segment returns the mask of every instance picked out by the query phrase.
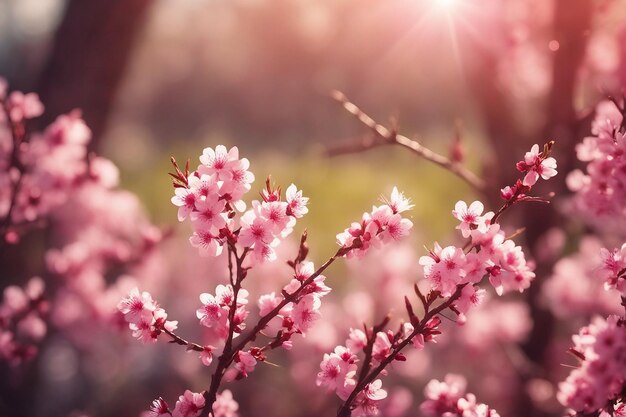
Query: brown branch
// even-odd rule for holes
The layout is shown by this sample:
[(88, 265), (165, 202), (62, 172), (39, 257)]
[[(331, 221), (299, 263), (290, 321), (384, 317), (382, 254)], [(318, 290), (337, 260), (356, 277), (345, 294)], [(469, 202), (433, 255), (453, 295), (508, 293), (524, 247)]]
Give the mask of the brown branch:
[(196, 343), (187, 340), (177, 335), (173, 332), (163, 328), (161, 330), (173, 339), (169, 343), (174, 343), (183, 346), (187, 346), (187, 350), (192, 350), (200, 352), (204, 351), (204, 347)]
[[(362, 123), (370, 129), (379, 137), (385, 140), (385, 143), (396, 144), (404, 147), (423, 158), (451, 172), (479, 191), (485, 190), (485, 182), (475, 174), (461, 165), (450, 160), (450, 159), (427, 148), (418, 142), (389, 129), (378, 123), (352, 102), (340, 91), (332, 91), (332, 97), (342, 105), (348, 112), (354, 116)], [(365, 150), (378, 145), (377, 141), (369, 141), (363, 140), (360, 145), (361, 149)]]
[[(337, 252), (313, 273), (310, 277), (303, 281), (298, 289), (292, 293), (287, 293), (283, 292), (284, 296), (283, 300), (272, 310), (267, 315), (263, 316), (251, 331), (246, 335), (241, 337), (236, 345), (232, 346), (232, 341), (231, 332), (224, 348), (224, 352), (218, 359), (218, 363), (216, 371), (214, 372), (209, 390), (205, 392), (204, 396), (206, 400), (205, 410), (211, 410), (223, 377), (226, 370), (234, 360), (236, 353), (244, 349), (247, 344), (255, 340), (259, 333), (267, 326), (269, 322), (279, 314), (283, 307), (290, 303), (295, 302), (304, 289), (309, 285), (320, 275), (338, 258), (346, 254), (353, 247), (340, 247)], [(235, 252), (237, 275), (236, 287), (240, 287), (241, 284), (239, 276), (242, 269), (243, 256), (238, 258)], [(231, 307), (231, 328), (234, 314)], [(236, 303), (236, 294), (235, 299), (234, 303)]]
[(11, 226), (13, 212), (17, 203), (17, 195), (19, 194), (25, 171), (25, 168), (22, 163), (19, 156), (19, 149), (21, 144), (25, 139), (25, 128), (23, 123), (16, 124), (11, 117), (7, 102), (1, 99), (0, 103), (0, 107), (5, 114), (5, 118), (11, 134), (13, 146), (9, 163), (11, 167), (17, 168), (18, 176), (11, 188), (11, 198), (8, 210), (4, 218), (0, 224), (1, 242), (5, 242), (4, 236)]
[(460, 296), (466, 284), (457, 285), (456, 291), (446, 301), (435, 308), (427, 312), (424, 317), (414, 329), (412, 333), (396, 346), (385, 359), (382, 360), (379, 365), (370, 372), (363, 378), (360, 377), (354, 389), (343, 405), (338, 409), (337, 417), (349, 417), (353, 403), (359, 393), (364, 390), (366, 386), (374, 381), (380, 374), (412, 340), (415, 337), (423, 332), (425, 327), (431, 319), (452, 305)]
[(218, 359), (218, 364), (216, 369), (212, 376), (209, 390), (205, 392), (204, 396), (206, 401), (205, 410), (208, 409), (210, 414), (212, 411), (212, 406), (216, 399), (218, 390), (227, 369), (234, 359), (234, 355), (241, 349), (233, 349), (232, 346), (234, 336), (235, 328), (234, 318), (237, 310), (237, 299), (243, 281), (246, 275), (246, 269), (242, 266), (249, 249), (245, 248), (240, 257), (238, 255), (236, 249), (232, 244), (229, 244), (229, 259), (231, 255), (235, 257), (236, 276), (233, 288), (233, 298), (229, 313), (229, 329), (223, 352)]

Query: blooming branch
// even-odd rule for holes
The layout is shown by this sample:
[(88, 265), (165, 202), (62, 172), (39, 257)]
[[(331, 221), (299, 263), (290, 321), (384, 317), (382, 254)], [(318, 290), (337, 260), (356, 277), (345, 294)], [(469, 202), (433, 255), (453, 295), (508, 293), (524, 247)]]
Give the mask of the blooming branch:
[[(171, 338), (170, 342), (200, 353), (201, 362), (208, 366), (216, 362), (209, 388), (201, 393), (204, 402), (196, 400), (196, 393), (186, 392), (171, 415), (177, 416), (177, 409), (187, 410), (183, 417), (196, 417), (204, 412), (216, 415), (215, 406), (221, 395), (219, 391), (223, 382), (247, 377), (254, 369), (257, 363), (266, 361), (266, 351), (278, 348), (291, 349), (293, 335), (306, 333), (320, 315), (321, 299), (332, 290), (325, 285), (323, 273), (337, 258), (360, 256), (373, 247), (378, 247), (406, 237), (413, 224), (401, 214), (413, 206), (395, 187), (389, 198), (382, 198), (382, 205), (373, 207), (371, 212), (363, 214), (362, 219), (336, 237), (340, 247), (319, 269), (308, 261), (307, 233), (303, 233), (296, 259), (286, 261), (293, 270), (293, 279), (279, 291), (261, 295), (258, 300), (260, 316), (255, 325), (245, 334), (248, 314), (248, 292), (243, 285), (250, 269), (263, 262), (271, 262), (277, 259), (275, 249), (292, 231), (296, 221), (308, 212), (308, 199), (292, 184), (286, 190), (283, 197), (281, 188), (274, 185), (268, 176), (260, 200), (253, 200), (249, 209), (243, 199), (255, 177), (248, 169), (250, 165), (248, 159), (240, 158), (237, 147), (228, 149), (221, 145), (203, 150), (198, 168), (190, 173), (188, 161), (182, 170), (172, 157), (174, 196), (171, 200), (178, 209), (178, 221), (190, 220), (193, 228), (190, 244), (199, 250), (201, 256), (219, 256), (227, 252), (229, 284), (217, 286), (214, 294), (202, 293), (199, 298), (202, 304), (195, 314), (217, 345), (204, 345), (186, 340), (175, 333), (177, 322), (168, 321), (166, 313), (152, 299), (149, 293), (134, 289), (118, 306), (128, 322), (134, 336), (146, 342), (154, 342), (162, 332)], [(153, 409), (166, 414), (171, 411), (161, 399), (155, 401)], [(268, 341), (257, 346), (250, 346), (261, 335), (268, 337)]]
[[(490, 212), (483, 214), (484, 206), (479, 200), (469, 204), (462, 201), (457, 202), (452, 214), (460, 223), (457, 227), (465, 238), (470, 238), (465, 248), (453, 246), (441, 247), (437, 242), (427, 256), (422, 256), (419, 261), (430, 289), (425, 296), (415, 284), (415, 293), (422, 305), (424, 316), (420, 319), (415, 312), (409, 298), (405, 296), (405, 303), (408, 319), (396, 332), (384, 331), (389, 319), (385, 319), (379, 325), (359, 331), (352, 330), (345, 346), (337, 346), (333, 352), (324, 356), (316, 383), (334, 391), (344, 401), (337, 413), (338, 417), (375, 415), (378, 409), (377, 403), (387, 396), (378, 378), (392, 361), (405, 361), (402, 350), (410, 344), (420, 350), (440, 333), (438, 327), (441, 322), (439, 315), (448, 310), (456, 314), (459, 324), (465, 323), (465, 315), (471, 307), (478, 305), (484, 297), (485, 291), (477, 286), (486, 276), (499, 295), (511, 290), (524, 291), (535, 277), (531, 267), (526, 261), (522, 249), (506, 236), (496, 221), (503, 212), (518, 202), (536, 200), (527, 194), (535, 183), (524, 185), (520, 179), (518, 188), (505, 197), (505, 205), (496, 213)], [(338, 241), (342, 242), (351, 237), (366, 249), (369, 243), (367, 220), (378, 211), (374, 208), (373, 213), (338, 237)], [(542, 154), (537, 153), (537, 144), (526, 156), (523, 172), (535, 170), (548, 159), (551, 143), (545, 146)], [(360, 371), (356, 377), (358, 357), (358, 352), (363, 352), (364, 358)], [(555, 175), (553, 171), (547, 177)]]

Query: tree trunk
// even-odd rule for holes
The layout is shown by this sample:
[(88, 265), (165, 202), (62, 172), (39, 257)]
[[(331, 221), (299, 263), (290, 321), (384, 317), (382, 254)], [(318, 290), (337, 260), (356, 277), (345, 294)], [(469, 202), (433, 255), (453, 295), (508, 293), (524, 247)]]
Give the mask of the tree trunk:
[(58, 115), (76, 108), (82, 109), (83, 116), (94, 134), (91, 149), (97, 148), (98, 142), (105, 128), (112, 104), (128, 63), (134, 42), (142, 26), (153, 0), (69, 0), (64, 17), (55, 37), (49, 60), (43, 70), (37, 89), (46, 108), (46, 113), (41, 119), (42, 127), (54, 120)]

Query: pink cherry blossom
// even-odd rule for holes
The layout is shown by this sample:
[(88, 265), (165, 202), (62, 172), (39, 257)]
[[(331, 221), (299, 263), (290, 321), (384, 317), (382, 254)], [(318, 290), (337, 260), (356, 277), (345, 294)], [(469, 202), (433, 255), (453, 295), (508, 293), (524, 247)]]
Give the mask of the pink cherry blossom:
[(580, 358), (584, 358), (580, 367), (572, 371), (565, 381), (560, 383), (557, 398), (562, 404), (579, 412), (588, 413), (593, 413), (604, 408), (608, 402), (618, 400), (624, 383), (624, 375), (626, 371), (626, 364), (623, 359), (626, 355), (626, 331), (617, 316), (609, 316), (606, 320), (597, 318), (589, 325), (580, 329), (579, 334), (573, 336), (574, 350)]
[(275, 238), (272, 232), (272, 225), (265, 219), (261, 217), (258, 213), (253, 210), (248, 210), (241, 218), (241, 230), (239, 234), (238, 243), (245, 247), (261, 246), (260, 247), (268, 246), (275, 243)]
[(317, 378), (316, 382), (318, 386), (323, 386), (329, 391), (335, 391), (340, 398), (346, 399), (355, 383), (353, 376), (355, 375), (357, 368), (354, 357), (349, 350), (336, 349), (334, 353), (328, 354), (324, 354), (323, 360), (320, 364), (321, 371), (317, 374)]
[(127, 321), (131, 323), (136, 323), (145, 320), (151, 321), (154, 313), (157, 308), (156, 304), (148, 292), (139, 292), (138, 288), (133, 288), (128, 296), (119, 302), (117, 308), (124, 314)]
[(200, 158), (201, 165), (199, 170), (201, 174), (215, 174), (219, 180), (226, 181), (231, 181), (233, 176), (232, 169), (239, 158), (238, 147), (233, 147), (228, 151), (224, 145), (218, 145), (215, 149), (209, 148), (205, 148)]
[(307, 206), (309, 198), (302, 195), (302, 190), (298, 190), (294, 184), (291, 184), (286, 190), (285, 195), (288, 206), (287, 209), (287, 214), (296, 218), (300, 218), (309, 212)]
[(447, 374), (443, 382), (436, 380), (431, 380), (426, 387), (425, 392), (426, 399), (420, 406), (420, 410), (425, 417), (499, 417), (498, 413), (484, 404), (478, 403), (475, 395), (466, 392), (466, 380), (460, 375)]
[(215, 348), (212, 346), (204, 346), (203, 350), (200, 353), (201, 362), (206, 366), (210, 366), (213, 360), (213, 352)]
[(558, 167), (555, 159), (551, 157), (545, 157), (539, 150), (539, 145), (536, 144), (532, 146), (530, 151), (525, 154), (524, 161), (518, 162), (518, 169), (522, 172), (527, 172), (527, 173), (523, 181), (523, 185), (531, 187), (535, 184), (540, 176), (545, 180), (555, 176), (557, 173), (556, 168)]
[(424, 267), (424, 275), (431, 285), (433, 290), (440, 291), (442, 295), (446, 297), (451, 295), (454, 291), (457, 285), (461, 283), (465, 275), (464, 267), (465, 263), (465, 255), (462, 249), (452, 246), (442, 248), (436, 242), (434, 250), (430, 256), (422, 256), (418, 262)]
[[(178, 212), (178, 220), (182, 222), (186, 219), (189, 215), (196, 207), (196, 202), (198, 198), (196, 194), (193, 189), (186, 188), (182, 187), (175, 188), (175, 196), (171, 198), (172, 204), (179, 207)], [(189, 178), (197, 178), (193, 176)]]
[(349, 332), (349, 337), (346, 341), (346, 345), (351, 352), (358, 352), (363, 350), (367, 343), (367, 339), (365, 333), (360, 329), (353, 329), (351, 328)]
[(237, 412), (239, 408), (238, 403), (234, 399), (231, 390), (225, 390), (217, 394), (216, 400), (212, 406), (213, 416), (216, 417), (238, 417), (239, 415)]
[(171, 412), (170, 412), (168, 404), (161, 398), (159, 398), (154, 400), (151, 406), (150, 410), (148, 414), (149, 417), (164, 417), (171, 416)]
[(462, 223), (456, 228), (461, 231), (464, 238), (469, 237), (472, 229), (478, 229), (479, 232), (484, 233), (487, 231), (489, 224), (489, 220), (493, 217), (494, 213), (491, 212), (481, 216), (485, 206), (479, 201), (475, 201), (468, 207), (464, 201), (460, 201), (456, 203), (455, 208), (451, 213)]
[(283, 298), (276, 296), (275, 292), (272, 292), (268, 294), (261, 295), (257, 303), (260, 311), (259, 312), (260, 316), (264, 316), (270, 313), (275, 307), (279, 305)]
[(200, 318), (200, 323), (205, 326), (209, 328), (215, 326), (218, 322), (223, 313), (222, 308), (218, 302), (215, 297), (210, 294), (206, 293), (202, 293), (200, 296), (200, 301), (202, 302), (203, 306), (196, 310), (196, 315), (199, 320)]
[(384, 360), (389, 354), (391, 350), (392, 346), (391, 340), (387, 333), (383, 332), (378, 332), (374, 343), (372, 351), (372, 355), (373, 359), (380, 362)]
[(382, 389), (382, 382), (379, 378), (365, 387), (364, 392), (365, 396), (371, 400), (378, 401), (383, 399), (387, 397), (387, 392)]
[(205, 399), (202, 393), (196, 393), (186, 390), (179, 398), (172, 413), (172, 417), (198, 417), (204, 408), (205, 406)]
[(211, 257), (218, 256), (222, 253), (224, 245), (222, 241), (218, 237), (207, 230), (200, 230), (193, 233), (189, 240), (192, 246), (198, 248), (201, 256), (206, 257)]
[(394, 188), (391, 202), (384, 198), (382, 200), (385, 204), (381, 206), (374, 206), (371, 212), (362, 214), (362, 219), (360, 223), (355, 222), (343, 232), (336, 236), (337, 242), (340, 246), (347, 249), (350, 248), (344, 255), (348, 257), (355, 256), (361, 257), (371, 248), (377, 248), (383, 245), (400, 239), (406, 236), (413, 225), (411, 221), (401, 217), (399, 213), (408, 210), (411, 206), (406, 198)]
[(321, 313), (319, 311), (321, 304), (320, 298), (312, 294), (308, 294), (301, 299), (294, 307), (291, 316), (295, 325), (301, 333), (305, 333), (313, 324), (317, 320), (321, 317)]
[(235, 360), (235, 364), (234, 366), (237, 371), (239, 371), (239, 377), (247, 377), (249, 373), (253, 371), (256, 365), (257, 361), (254, 357), (250, 352), (243, 351), (239, 351), (236, 356)]
[(212, 195), (200, 200), (195, 203), (195, 209), (190, 215), (192, 222), (198, 223), (196, 227), (203, 230), (207, 230), (217, 232), (226, 225), (225, 215), (223, 213), (226, 203), (216, 195)]
[(44, 112), (44, 107), (37, 94), (33, 93), (24, 94), (19, 91), (14, 91), (8, 96), (7, 105), (11, 119), (15, 122), (20, 122), (25, 119), (31, 119), (40, 116)]
[(391, 194), (390, 198), (386, 203), (392, 210), (393, 214), (401, 213), (408, 210), (412, 209), (414, 206), (409, 199), (404, 196), (404, 194), (398, 191), (397, 187), (394, 187)]

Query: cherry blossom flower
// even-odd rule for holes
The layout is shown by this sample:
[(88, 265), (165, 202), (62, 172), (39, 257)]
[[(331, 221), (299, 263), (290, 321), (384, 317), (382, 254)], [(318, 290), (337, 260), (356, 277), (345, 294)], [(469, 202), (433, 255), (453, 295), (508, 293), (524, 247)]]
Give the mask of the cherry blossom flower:
[(319, 311), (321, 304), (320, 298), (312, 294), (308, 294), (301, 299), (294, 307), (291, 316), (295, 325), (301, 333), (305, 333), (321, 315)]
[(517, 168), (522, 172), (527, 172), (527, 173), (523, 180), (523, 185), (531, 187), (535, 184), (540, 176), (545, 180), (555, 176), (557, 173), (556, 169), (557, 167), (556, 159), (549, 157), (545, 157), (539, 150), (539, 145), (536, 144), (532, 146), (530, 151), (525, 154), (524, 160), (518, 163)]
[(200, 353), (201, 362), (206, 366), (210, 366), (213, 360), (213, 352), (215, 348), (212, 346), (204, 346), (203, 350)]
[(203, 306), (196, 311), (196, 315), (202, 325), (210, 328), (216, 325), (222, 315), (222, 307), (218, 302), (215, 297), (210, 294), (206, 293), (202, 293), (200, 296), (200, 301), (202, 302)]
[(9, 96), (7, 103), (7, 107), (9, 111), (9, 114), (13, 122), (20, 122), (25, 119), (31, 119), (40, 116), (44, 111), (44, 107), (37, 94), (33, 93), (25, 94), (19, 91), (13, 91)]
[(371, 400), (378, 401), (383, 399), (387, 397), (387, 392), (382, 389), (382, 382), (379, 378), (366, 386), (363, 392), (365, 396)]
[(573, 350), (582, 361), (581, 367), (572, 371), (565, 381), (560, 383), (557, 398), (562, 404), (578, 412), (591, 413), (601, 410), (610, 402), (621, 398), (620, 394), (623, 388), (626, 363), (621, 358), (626, 357), (626, 331), (618, 316), (609, 316), (606, 320), (596, 317), (591, 324), (580, 329), (579, 335), (573, 335), (574, 346)]
[(462, 249), (452, 246), (441, 248), (440, 244), (435, 243), (434, 251), (428, 256), (422, 256), (418, 262), (424, 267), (424, 275), (431, 285), (432, 289), (439, 291), (445, 297), (450, 296), (455, 290), (457, 285), (461, 283), (465, 275), (465, 270), (463, 269), (465, 262), (465, 255)]
[(483, 216), (481, 216), (485, 206), (479, 201), (475, 201), (468, 207), (464, 201), (460, 201), (456, 203), (455, 208), (452, 212), (453, 216), (462, 222), (457, 228), (462, 234), (465, 239), (471, 235), (471, 230), (476, 229), (481, 233), (485, 233), (487, 231), (489, 224), (489, 220), (493, 217), (494, 213), (492, 212), (487, 213)]
[(262, 317), (270, 313), (275, 307), (279, 305), (283, 298), (276, 296), (275, 292), (270, 292), (272, 293), (262, 295), (260, 296), (257, 304), (259, 308), (259, 313), (261, 317)]
[(394, 192), (390, 201), (383, 198), (384, 205), (380, 206), (374, 206), (371, 212), (363, 214), (360, 223), (354, 222), (344, 232), (337, 234), (336, 238), (339, 245), (344, 248), (349, 249), (344, 256), (348, 257), (355, 256), (361, 257), (371, 248), (377, 248), (393, 241), (399, 240), (407, 235), (413, 224), (410, 220), (401, 217), (399, 213), (407, 210), (412, 207), (406, 198), (394, 188)]
[(329, 391), (335, 391), (340, 398), (346, 400), (355, 384), (354, 378), (357, 368), (355, 361), (356, 357), (346, 348), (337, 347), (333, 353), (329, 354), (324, 354), (323, 360), (320, 364), (321, 371), (317, 374), (317, 378), (316, 382), (318, 386), (323, 386)]
[(237, 412), (239, 408), (238, 404), (233, 398), (232, 392), (229, 390), (225, 390), (217, 394), (216, 400), (212, 406), (213, 416), (216, 417), (238, 417), (239, 415)]
[[(194, 190), (190, 188), (179, 187), (175, 189), (175, 195), (171, 199), (172, 204), (179, 207), (177, 217), (180, 222), (184, 221), (189, 215), (192, 212), (196, 209), (196, 202), (198, 198)], [(189, 179), (197, 179), (197, 177), (193, 176)]]
[(252, 210), (248, 210), (241, 218), (241, 230), (239, 234), (238, 243), (245, 247), (254, 247), (255, 245), (261, 247), (268, 246), (275, 243), (275, 238), (272, 232), (272, 227), (270, 223), (256, 212)]
[(288, 205), (287, 210), (287, 214), (296, 218), (300, 218), (309, 212), (307, 206), (309, 198), (302, 195), (302, 190), (297, 190), (297, 187), (292, 183), (287, 189), (285, 193), (286, 199)]
[(224, 145), (218, 145), (215, 149), (209, 148), (205, 148), (200, 158), (201, 165), (198, 170), (202, 174), (216, 175), (218, 180), (227, 181), (232, 180), (233, 175), (232, 170), (239, 159), (238, 147), (233, 147), (228, 151)]
[(196, 393), (186, 390), (179, 398), (172, 413), (172, 417), (198, 417), (202, 411), (205, 406), (205, 399), (202, 393)]
[(256, 365), (257, 361), (254, 357), (250, 352), (243, 351), (239, 351), (235, 358), (235, 364), (234, 366), (237, 371), (239, 371), (239, 376), (237, 377), (243, 378), (247, 377), (249, 373), (253, 371)]
[(499, 417), (498, 413), (484, 404), (477, 403), (476, 398), (472, 393), (466, 393), (466, 381), (461, 375), (447, 374), (444, 381), (432, 380), (426, 385), (425, 392), (426, 399), (420, 406), (420, 410), (425, 417)]
[(404, 196), (404, 194), (398, 191), (397, 187), (393, 187), (391, 195), (389, 201), (386, 202), (391, 209), (394, 214), (401, 213), (408, 210), (411, 210), (414, 206), (409, 199)]
[(123, 313), (125, 318), (128, 323), (133, 336), (144, 343), (155, 342), (162, 331), (166, 330), (172, 332), (177, 328), (177, 321), (167, 321), (167, 314), (164, 309), (160, 308), (157, 303), (153, 301), (149, 293), (146, 292), (140, 293), (137, 288), (133, 288), (127, 297), (118, 304), (118, 310)]
[(127, 297), (120, 301), (117, 307), (125, 315), (125, 319), (129, 322), (134, 323), (144, 320), (151, 320), (156, 309), (157, 309), (157, 305), (148, 292), (139, 292), (138, 288), (133, 288)]
[(204, 199), (200, 200), (195, 203), (195, 207), (196, 211), (191, 212), (190, 216), (192, 221), (198, 223), (197, 227), (206, 230), (217, 232), (226, 225), (226, 220), (223, 212), (226, 204), (223, 200), (219, 200), (218, 195), (211, 195)]
[(162, 417), (171, 416), (171, 412), (170, 412), (168, 404), (161, 398), (159, 398), (154, 400), (151, 406), (150, 410), (148, 414), (149, 417)]

